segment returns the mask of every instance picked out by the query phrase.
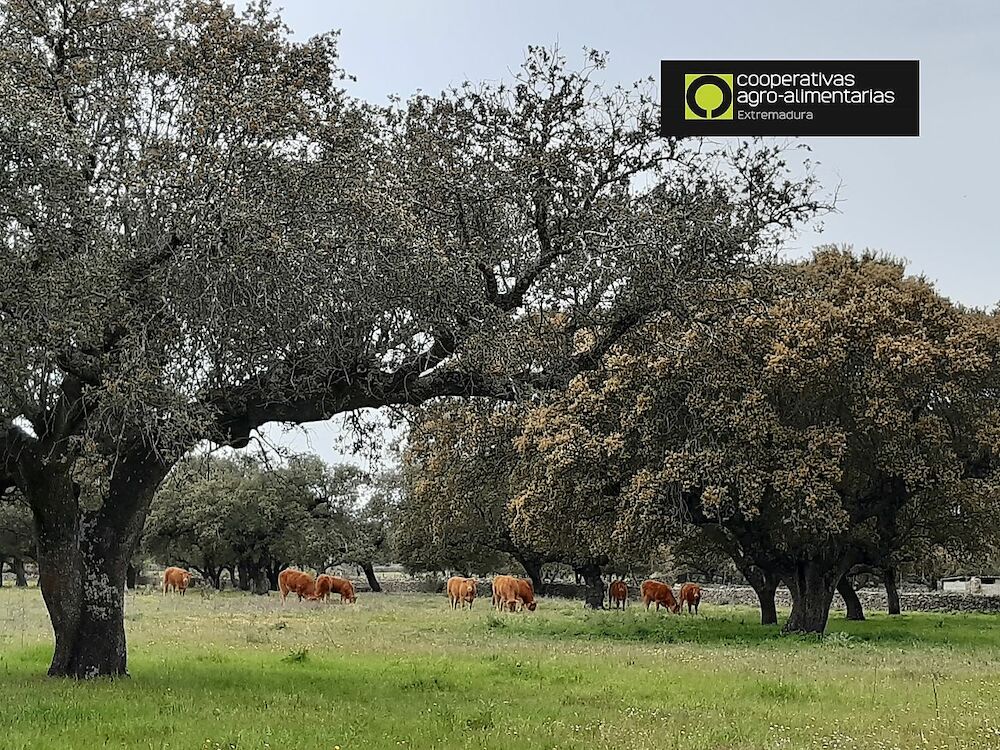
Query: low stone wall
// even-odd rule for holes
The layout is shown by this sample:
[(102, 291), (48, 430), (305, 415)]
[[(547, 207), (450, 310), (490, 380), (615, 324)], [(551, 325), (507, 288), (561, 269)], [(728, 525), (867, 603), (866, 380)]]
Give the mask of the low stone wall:
[[(902, 591), (899, 596), (902, 611), (924, 611), (1000, 613), (1000, 596), (980, 595), (950, 592)], [(740, 586), (702, 585), (702, 601), (708, 604), (758, 606), (756, 594), (750, 586)], [(432, 579), (389, 580), (381, 584), (385, 593), (444, 593), (444, 581)], [(862, 589), (857, 592), (865, 611), (887, 611), (886, 593), (880, 589)], [(555, 583), (547, 585), (545, 596), (583, 600), (585, 587), (569, 583)], [(780, 587), (776, 593), (776, 606), (787, 608), (791, 606), (790, 591)], [(478, 579), (478, 593), (480, 597), (491, 597), (491, 583), (489, 579)], [(833, 609), (844, 610), (844, 603), (839, 594), (834, 594)], [(369, 590), (365, 581), (354, 581), (359, 592)], [(637, 596), (637, 592), (632, 592), (633, 599)]]
[[(1000, 597), (937, 591), (933, 592), (904, 591), (899, 594), (902, 611), (958, 611), (988, 613), (1000, 613)], [(702, 601), (708, 603), (753, 606), (758, 606), (758, 599), (752, 588), (745, 586), (702, 586)], [(887, 611), (887, 599), (884, 589), (861, 589), (857, 593), (865, 611)], [(780, 607), (791, 607), (790, 591), (780, 587), (776, 593), (776, 604)], [(845, 609), (844, 603), (839, 594), (835, 594), (832, 607), (839, 610)]]

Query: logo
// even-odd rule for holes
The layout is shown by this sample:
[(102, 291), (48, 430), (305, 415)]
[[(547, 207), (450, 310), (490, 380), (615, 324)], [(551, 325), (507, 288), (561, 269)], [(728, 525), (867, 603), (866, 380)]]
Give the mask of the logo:
[(685, 74), (685, 101), (684, 120), (733, 120), (733, 74)]

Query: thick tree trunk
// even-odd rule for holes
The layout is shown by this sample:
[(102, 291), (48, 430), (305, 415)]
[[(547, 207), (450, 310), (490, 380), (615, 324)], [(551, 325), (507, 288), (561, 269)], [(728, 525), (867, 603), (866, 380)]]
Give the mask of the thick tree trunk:
[(381, 586), (375, 574), (373, 563), (367, 562), (360, 565), (363, 571), (369, 586), (373, 592), (380, 593), (382, 590)]
[(789, 589), (792, 597), (792, 610), (782, 632), (790, 633), (823, 633), (826, 627), (833, 596), (838, 583), (848, 566), (844, 565), (826, 564), (820, 561), (811, 560), (799, 562), (795, 569), (782, 577)]
[(887, 598), (887, 610), (889, 615), (897, 615), (901, 614), (900, 598), (896, 580), (896, 570), (892, 567), (886, 567), (882, 569), (883, 582), (886, 590)]
[(846, 619), (854, 621), (861, 621), (865, 620), (862, 604), (851, 582), (845, 574), (839, 580), (837, 586), (837, 591), (844, 600), (846, 608)]
[(15, 586), (21, 588), (26, 588), (28, 585), (24, 562), (22, 558), (18, 557), (14, 557), (12, 566), (15, 574)]
[(136, 588), (139, 572), (138, 568), (131, 563), (126, 566), (126, 584), (129, 590), (133, 590)]
[(585, 588), (585, 604), (588, 608), (599, 609), (604, 609), (605, 591), (605, 585), (602, 579), (600, 566), (590, 563), (582, 566), (575, 567), (575, 572), (584, 580)]
[(48, 675), (81, 678), (127, 676), (127, 655), (123, 610), (126, 569), (137, 544), (153, 494), (169, 467), (149, 454), (127, 453), (120, 455), (103, 498), (82, 496), (62, 465), (49, 464), (28, 479), (26, 492), (34, 513), (38, 540), (39, 585), (51, 620), (56, 643)]

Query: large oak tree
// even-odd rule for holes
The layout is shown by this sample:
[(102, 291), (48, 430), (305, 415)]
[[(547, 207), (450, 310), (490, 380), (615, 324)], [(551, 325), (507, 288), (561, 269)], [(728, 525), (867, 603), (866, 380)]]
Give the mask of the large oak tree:
[[(592, 53), (582, 70), (569, 70), (561, 56), (535, 48), (510, 84), (471, 85), (378, 107), (351, 99), (341, 88), (334, 33), (296, 44), (263, 0), (240, 14), (219, 0), (4, 0), (0, 16), (0, 485), (19, 487), (32, 507), (37, 532), (40, 584), (56, 638), (49, 674), (87, 677), (127, 673), (122, 597), (125, 572), (155, 490), (181, 455), (205, 439), (240, 447), (266, 422), (310, 422), (369, 407), (421, 402), (435, 396), (515, 397), (533, 388), (558, 386), (595, 364), (623, 333), (687, 288), (768, 247), (778, 234), (816, 211), (811, 179), (791, 180), (778, 152), (749, 145), (725, 154), (657, 137), (656, 109), (646, 86), (599, 88), (593, 77), (604, 61)], [(527, 346), (521, 337), (550, 308), (593, 336), (585, 350), (559, 345), (535, 329)]]

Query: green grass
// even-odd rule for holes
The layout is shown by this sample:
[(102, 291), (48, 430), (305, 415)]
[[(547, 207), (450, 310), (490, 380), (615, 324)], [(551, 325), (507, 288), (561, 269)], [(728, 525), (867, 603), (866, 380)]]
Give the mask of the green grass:
[(849, 623), (834, 614), (828, 637), (791, 638), (759, 625), (752, 609), (704, 606), (700, 617), (647, 613), (635, 606), (626, 612), (585, 612), (578, 603), (543, 599), (535, 613), (493, 615), (481, 600), (471, 612), (451, 611), (444, 596), (365, 595), (356, 606), (296, 604), (238, 594), (172, 596), (130, 595), (127, 613), (131, 679), (83, 684), (43, 677), (51, 652), (49, 628), (38, 591), (0, 590), (0, 748), (158, 748), (421, 748), (1000, 748), (1000, 618), (982, 615), (909, 614), (896, 618), (876, 615), (863, 623)]

